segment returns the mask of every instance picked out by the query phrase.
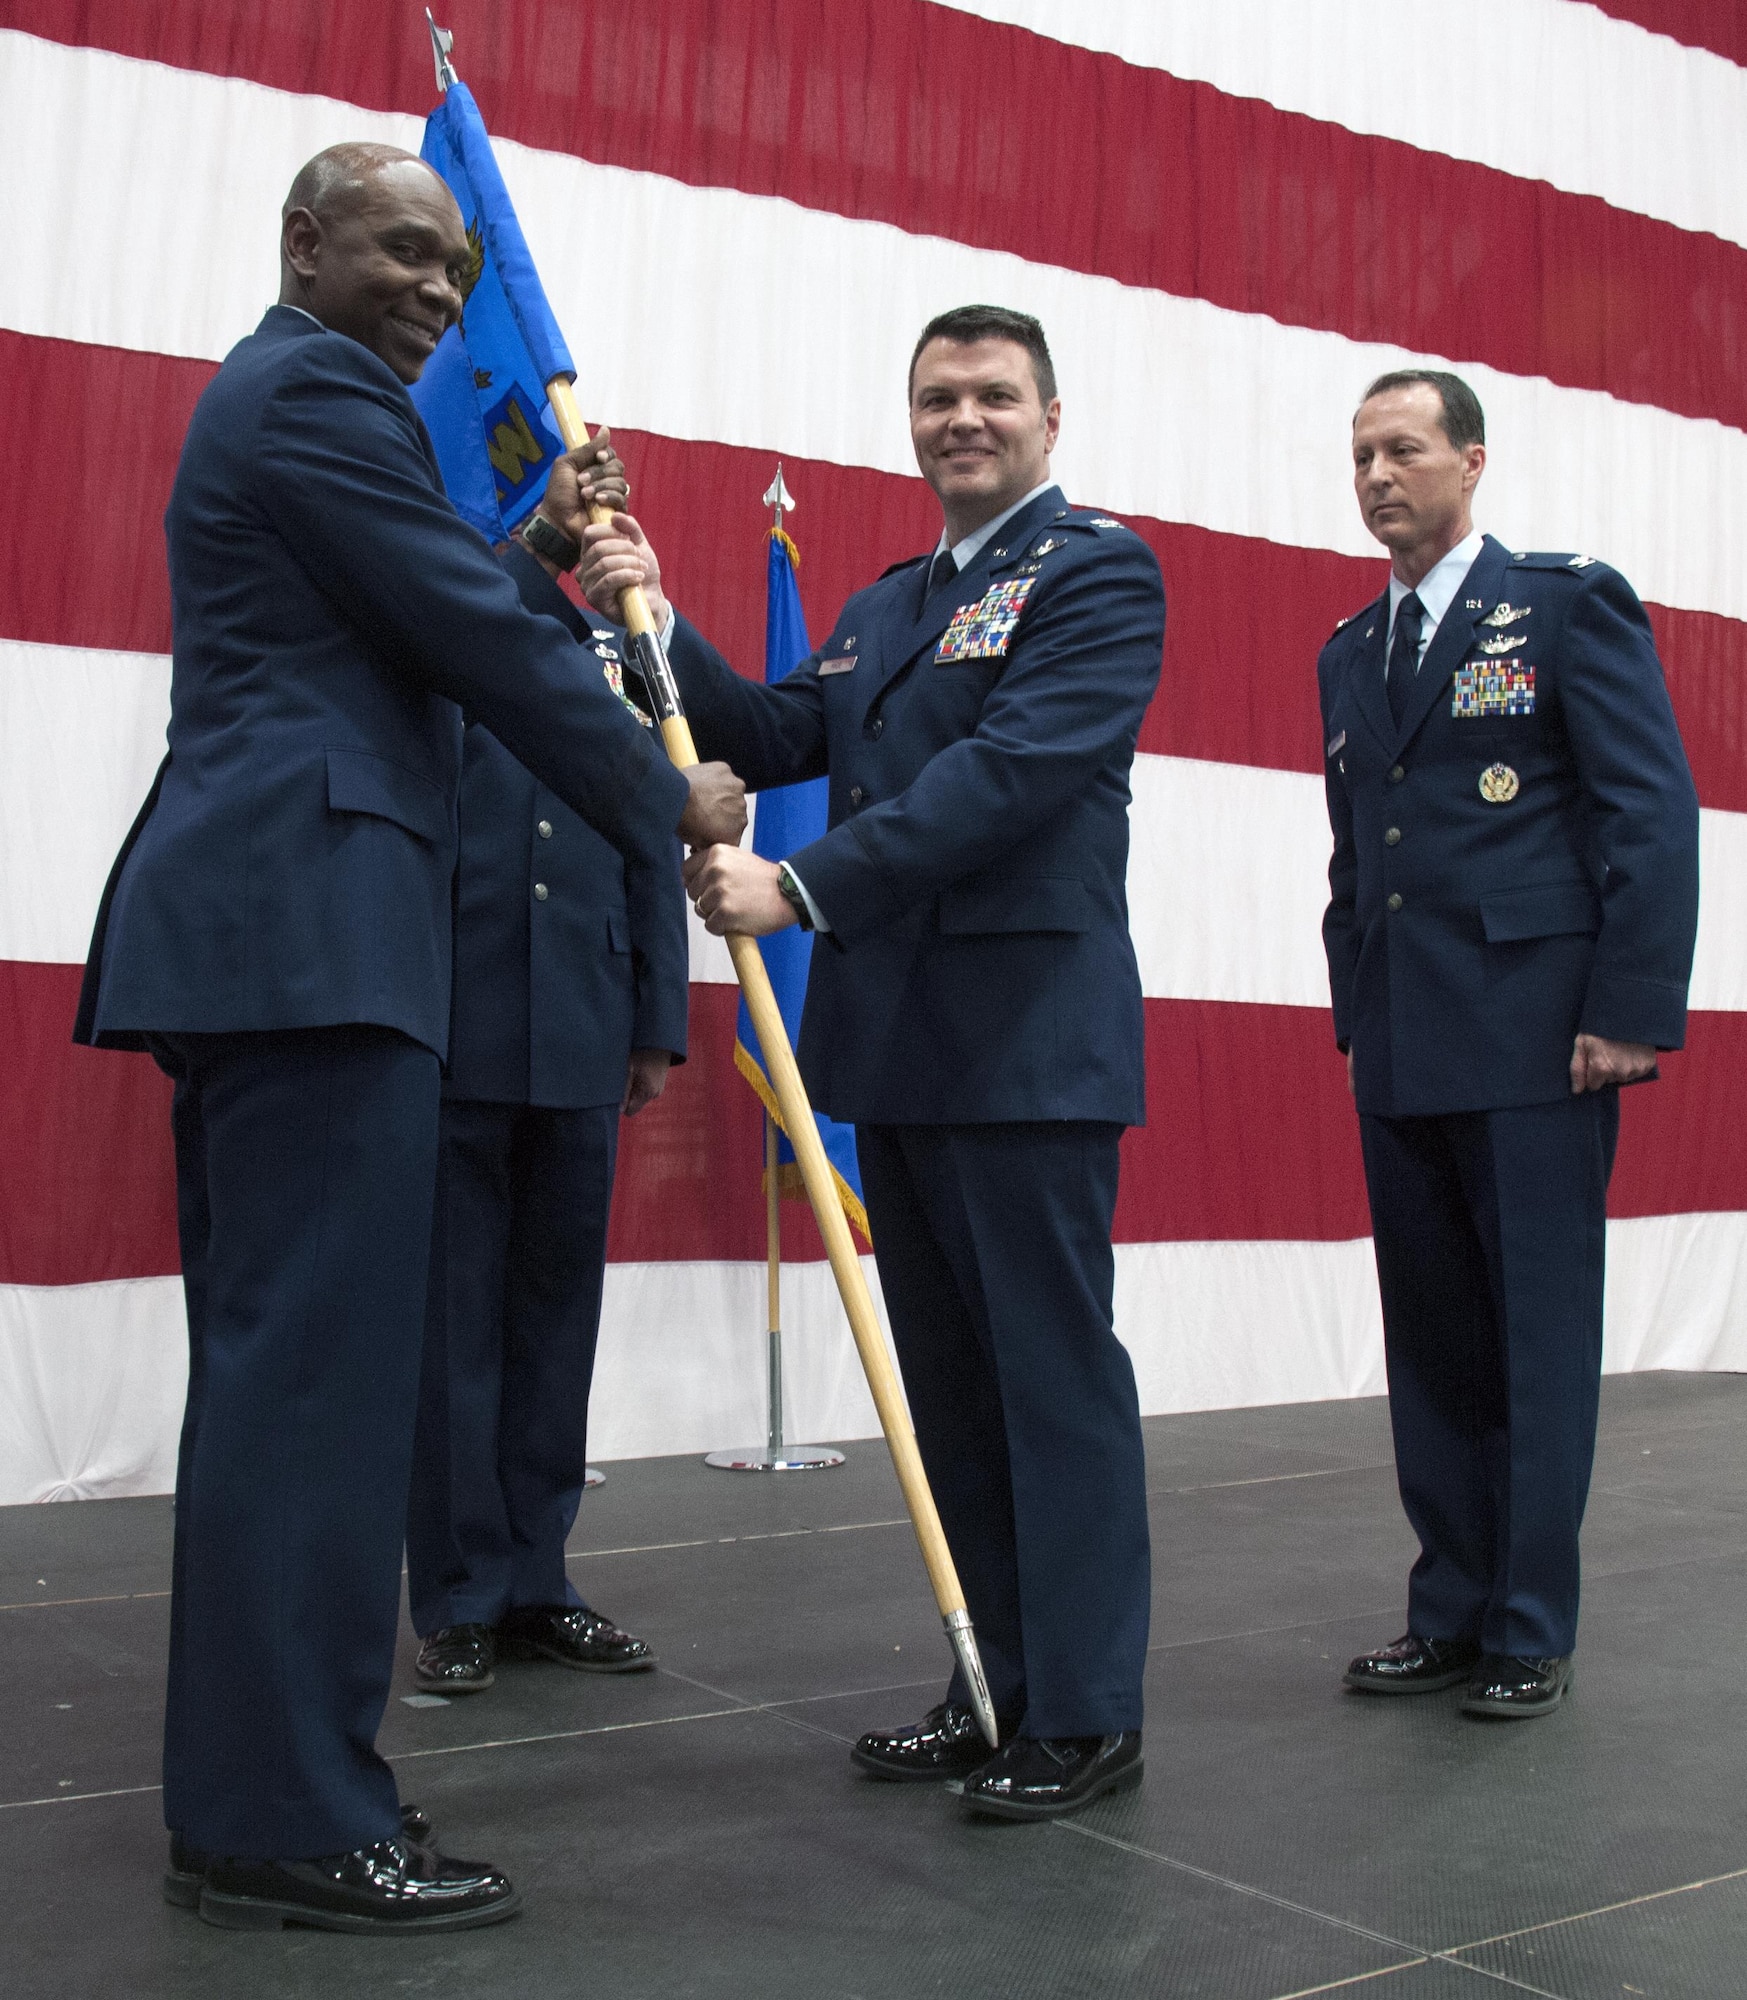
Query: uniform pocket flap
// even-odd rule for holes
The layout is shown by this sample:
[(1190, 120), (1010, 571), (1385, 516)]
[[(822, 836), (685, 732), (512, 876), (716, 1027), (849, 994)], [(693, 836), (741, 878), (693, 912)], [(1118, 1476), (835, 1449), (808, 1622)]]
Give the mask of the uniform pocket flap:
[(607, 918), (607, 928), (609, 947), (614, 953), (629, 953), (632, 949), (628, 915), (618, 912), (611, 912)]
[(1600, 905), (1596, 892), (1588, 883), (1552, 883), (1500, 891), (1481, 899), (1480, 908), (1485, 938), (1490, 942), (1505, 942), (1572, 933), (1595, 934), (1600, 928)]
[(450, 835), (451, 819), (449, 800), (442, 787), (404, 766), (364, 751), (332, 748), (326, 751), (328, 805), (331, 810), (369, 814), (392, 821), (425, 840), (441, 845)]
[(1081, 933), (1090, 926), (1089, 898), (1083, 882), (1076, 877), (1036, 877), (992, 883), (958, 884), (940, 893), (939, 928), (943, 934), (988, 934), (1039, 932)]

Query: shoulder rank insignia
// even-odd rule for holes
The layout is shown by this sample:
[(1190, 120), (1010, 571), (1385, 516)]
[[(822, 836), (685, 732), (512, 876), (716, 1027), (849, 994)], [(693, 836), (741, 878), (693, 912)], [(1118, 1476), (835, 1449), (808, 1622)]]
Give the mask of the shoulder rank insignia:
[(1520, 780), (1517, 773), (1508, 765), (1498, 762), (1489, 766), (1481, 775), (1478, 788), (1483, 799), (1490, 804), (1505, 804), (1513, 801), (1520, 791)]
[(1502, 602), (1478, 622), (1484, 626), (1502, 628), (1531, 615), (1532, 606), (1513, 607), (1506, 602)]
[(1470, 661), (1457, 669), (1452, 677), (1451, 716), (1455, 719), (1479, 719), (1488, 717), (1533, 715), (1536, 706), (1535, 667), (1516, 662)]
[(1338, 620), (1335, 630), (1337, 632), (1343, 629), (1352, 622), (1352, 615), (1347, 615)]
[(990, 588), (981, 599), (957, 609), (940, 642), (933, 659), (937, 663), (948, 663), (960, 660), (1004, 657), (1020, 614), (1036, 579), (1029, 575), (1011, 579)]
[(1067, 545), (1063, 540), (1053, 537), (1047, 537), (1029, 552), (1032, 559), (1039, 558)]
[(1593, 565), (1598, 559), (1586, 554), (1575, 554), (1569, 560), (1568, 566), (1575, 569), (1581, 569)]
[(1492, 656), (1500, 656), (1527, 645), (1528, 641), (1527, 635), (1518, 635), (1513, 637), (1501, 635), (1479, 641), (1477, 650), (1483, 655)]

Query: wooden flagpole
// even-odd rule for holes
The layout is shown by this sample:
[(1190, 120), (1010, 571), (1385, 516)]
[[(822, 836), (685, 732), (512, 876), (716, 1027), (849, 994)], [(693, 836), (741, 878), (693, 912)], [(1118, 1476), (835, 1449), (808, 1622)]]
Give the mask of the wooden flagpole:
[[(749, 935), (729, 933), (726, 941), (765, 1059), (765, 1065), (827, 1252), (947, 1635), (965, 1676), (982, 1733), (992, 1747), (999, 1743), (996, 1719), (964, 1595), (824, 1147), (757, 941)], [(670, 761), (683, 770), (699, 761), (677, 688), (640, 586), (621, 595), (621, 619), (628, 633), (627, 651), (643, 673)], [(557, 375), (546, 386), (552, 412), (567, 450), (588, 444), (588, 436), (570, 380)], [(611, 521), (611, 510), (598, 504), (589, 510), (592, 522)]]

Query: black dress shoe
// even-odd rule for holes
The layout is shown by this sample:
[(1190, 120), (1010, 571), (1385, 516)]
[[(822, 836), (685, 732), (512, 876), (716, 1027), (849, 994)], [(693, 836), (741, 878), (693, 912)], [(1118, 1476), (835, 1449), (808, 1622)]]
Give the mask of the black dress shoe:
[[(170, 1834), (169, 1861), (162, 1883), (164, 1900), (174, 1906), (194, 1910), (199, 1908), (202, 1888), (212, 1857), (209, 1853), (186, 1842), (181, 1833)], [(422, 1846), (428, 1845), (434, 1836), (434, 1824), (428, 1815), (415, 1804), (405, 1803), (400, 1806), (400, 1822), (404, 1839)]]
[(499, 1649), (507, 1658), (545, 1658), (575, 1669), (604, 1673), (620, 1673), (652, 1669), (657, 1662), (652, 1647), (586, 1607), (541, 1606), (512, 1608), (494, 1630)]
[(202, 1919), (218, 1927), (240, 1930), (276, 1930), (288, 1924), (346, 1932), (422, 1932), (471, 1928), (503, 1920), (520, 1908), (520, 1897), (506, 1877), (484, 1864), (451, 1859), (398, 1838), (346, 1853), (307, 1860), (269, 1861), (212, 1857), (198, 1904)]
[(881, 1779), (904, 1782), (938, 1781), (967, 1776), (994, 1756), (970, 1708), (944, 1702), (929, 1711), (921, 1722), (896, 1731), (862, 1734), (851, 1751), (852, 1762)]
[(1347, 1688), (1366, 1693), (1395, 1694), (1429, 1693), (1455, 1685), (1468, 1677), (1481, 1657), (1479, 1645), (1471, 1641), (1426, 1639), (1409, 1632), (1388, 1646), (1352, 1660), (1342, 1680)]
[(1141, 1731), (1134, 1730), (1101, 1737), (1057, 1739), (1016, 1738), (964, 1781), (964, 1802), (979, 1813), (1007, 1819), (1034, 1820), (1053, 1818), (1077, 1810), (1104, 1793), (1139, 1782), (1143, 1769)]
[(1572, 1657), (1534, 1657), (1486, 1655), (1470, 1675), (1460, 1707), (1464, 1713), (1484, 1717), (1513, 1718), (1543, 1715), (1556, 1708), (1574, 1681)]
[(435, 1631), (420, 1644), (415, 1666), (415, 1677), (422, 1688), (447, 1694), (463, 1694), (487, 1690), (493, 1685), (496, 1651), (493, 1630), (483, 1623), (464, 1623)]

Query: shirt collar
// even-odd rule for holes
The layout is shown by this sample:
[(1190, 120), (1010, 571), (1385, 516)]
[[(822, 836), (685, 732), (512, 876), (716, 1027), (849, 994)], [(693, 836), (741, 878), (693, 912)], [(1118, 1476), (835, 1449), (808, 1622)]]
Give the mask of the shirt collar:
[(1475, 529), (1441, 559), (1416, 586), (1408, 586), (1391, 572), (1389, 584), (1389, 611), (1391, 632), (1399, 604), (1411, 589), (1416, 592), (1424, 609), (1423, 631), (1429, 635), (1441, 622), (1469, 569), (1484, 545), (1484, 533)]
[[(958, 570), (962, 573), (1005, 524), (1054, 485), (1054, 478), (1047, 478), (1012, 506), (972, 533), (950, 547)], [(944, 526), (934, 556), (948, 548)]]
[(283, 301), (279, 301), (280, 308), (297, 313), (324, 331), (329, 330), (317, 317), (305, 309)]

